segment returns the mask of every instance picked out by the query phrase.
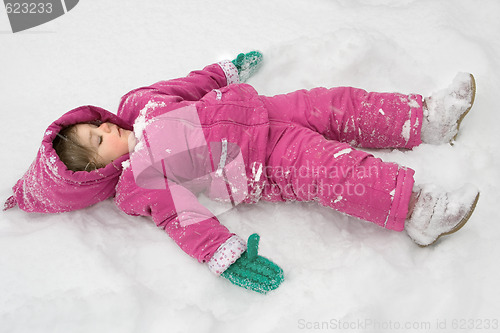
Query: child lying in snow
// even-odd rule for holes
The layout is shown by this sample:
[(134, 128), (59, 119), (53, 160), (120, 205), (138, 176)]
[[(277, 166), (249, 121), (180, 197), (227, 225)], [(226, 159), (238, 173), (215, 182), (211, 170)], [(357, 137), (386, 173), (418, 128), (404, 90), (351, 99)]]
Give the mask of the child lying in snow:
[(266, 201), (313, 200), (339, 211), (396, 231), (404, 230), (420, 246), (431, 245), (441, 236), (455, 232), (464, 225), (475, 208), (480, 193), (471, 185), (452, 192), (445, 192), (431, 185), (414, 186), (413, 170), (381, 160), (353, 147), (410, 149), (422, 143), (449, 144), (456, 137), (460, 123), (473, 104), (475, 93), (474, 78), (469, 74), (459, 74), (450, 87), (429, 97), (391, 93), (371, 93), (355, 88), (318, 88), (269, 97), (261, 96), (250, 86), (238, 82), (249, 77), (260, 65), (263, 55), (254, 51), (231, 61), (224, 61), (190, 73), (187, 77), (157, 83), (131, 91), (122, 98), (117, 115), (93, 106), (83, 106), (68, 112), (48, 127), (35, 161), (13, 188), (14, 194), (6, 203), (6, 209), (16, 205), (28, 212), (54, 213), (81, 209), (115, 195), (115, 203), (127, 214), (149, 216), (189, 255), (207, 264), (211, 271), (243, 287), (264, 293), (277, 288), (283, 280), (283, 272), (277, 265), (257, 254), (259, 238), (254, 233), (246, 243), (220, 224), (215, 216), (201, 204), (195, 194), (202, 192), (213, 199), (234, 204)]

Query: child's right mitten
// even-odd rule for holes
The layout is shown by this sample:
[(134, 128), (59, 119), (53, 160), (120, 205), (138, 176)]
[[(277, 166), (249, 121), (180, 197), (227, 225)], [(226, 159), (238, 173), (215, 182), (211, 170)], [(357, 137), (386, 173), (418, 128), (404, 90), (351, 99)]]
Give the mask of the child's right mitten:
[(252, 51), (245, 54), (241, 53), (231, 62), (237, 67), (240, 82), (245, 82), (253, 75), (257, 72), (261, 65), (263, 60), (263, 56), (260, 52), (256, 51)]
[(247, 249), (236, 262), (235, 262), (225, 271), (220, 275), (227, 279), (235, 285), (264, 294), (279, 287), (279, 285), (283, 282), (284, 278), (283, 270), (277, 265), (268, 259), (258, 255), (258, 246), (260, 237), (256, 234), (253, 234), (248, 238)]

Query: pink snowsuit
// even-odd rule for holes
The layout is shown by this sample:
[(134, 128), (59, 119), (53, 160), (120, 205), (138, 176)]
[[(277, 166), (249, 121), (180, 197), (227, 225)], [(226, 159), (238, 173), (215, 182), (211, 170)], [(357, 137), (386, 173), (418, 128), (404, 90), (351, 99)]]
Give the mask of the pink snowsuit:
[[(214, 199), (251, 203), (259, 201), (316, 200), (323, 205), (393, 230), (403, 230), (413, 184), (413, 170), (383, 161), (353, 147), (379, 148), (411, 148), (420, 144), (420, 130), (422, 121), (422, 98), (418, 95), (405, 95), (393, 93), (368, 93), (363, 90), (351, 88), (319, 88), (270, 97), (261, 96), (249, 85), (238, 83), (236, 68), (229, 62), (222, 62), (190, 73), (188, 77), (161, 82), (131, 91), (123, 97), (118, 110), (118, 118), (130, 127), (135, 122), (134, 131), (139, 143), (124, 167), (116, 188), (115, 202), (121, 210), (130, 215), (150, 216), (185, 252), (200, 262), (208, 262), (211, 271), (219, 275), (245, 251), (245, 242), (222, 225), (212, 213), (199, 202), (196, 191), (205, 192)], [(192, 115), (195, 119), (189, 126), (201, 133), (206, 146), (194, 144), (173, 157), (156, 163), (154, 168), (163, 170), (162, 184), (148, 182), (141, 177), (152, 170), (139, 165), (158, 144), (168, 153), (193, 132), (178, 124), (189, 123)], [(168, 117), (167, 122), (185, 114), (190, 116), (163, 131), (159, 127), (153, 137), (148, 137), (147, 125)], [(18, 183), (14, 189), (16, 203), (23, 202), (23, 194)], [(26, 176), (21, 180), (25, 183), (33, 177)], [(240, 187), (231, 191), (230, 187), (236, 183)], [(31, 211), (53, 212), (43, 208)], [(203, 158), (199, 161), (193, 157), (201, 154)], [(230, 194), (225, 197), (219, 196), (222, 192)], [(229, 192), (219, 191), (227, 188)], [(233, 183), (227, 181), (232, 177)]]

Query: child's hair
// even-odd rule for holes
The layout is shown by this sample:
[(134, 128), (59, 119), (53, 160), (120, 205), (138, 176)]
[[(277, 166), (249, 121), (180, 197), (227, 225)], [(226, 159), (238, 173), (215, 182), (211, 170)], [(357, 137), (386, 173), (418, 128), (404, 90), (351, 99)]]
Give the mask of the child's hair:
[(69, 170), (76, 171), (91, 171), (105, 166), (105, 164), (99, 161), (97, 152), (92, 148), (81, 145), (78, 141), (78, 137), (76, 131), (76, 124), (65, 127), (61, 130), (53, 141), (53, 146), (62, 162), (64, 163)]

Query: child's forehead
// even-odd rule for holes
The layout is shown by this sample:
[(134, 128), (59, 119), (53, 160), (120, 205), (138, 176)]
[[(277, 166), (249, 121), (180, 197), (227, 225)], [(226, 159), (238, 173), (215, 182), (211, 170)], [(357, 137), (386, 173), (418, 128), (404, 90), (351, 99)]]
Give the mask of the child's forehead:
[(78, 130), (94, 128), (99, 126), (103, 123), (102, 122), (98, 122), (97, 121), (93, 122), (88, 122), (75, 124), (74, 127)]
[(96, 126), (88, 123), (82, 123), (74, 125), (76, 137), (78, 138), (80, 142), (84, 142), (86, 138), (87, 140), (89, 140), (90, 134), (90, 129), (95, 127)]
[(87, 129), (90, 129), (91, 127), (95, 127), (94, 125), (87, 123), (78, 123), (80, 124), (75, 124), (74, 127), (77, 133)]

